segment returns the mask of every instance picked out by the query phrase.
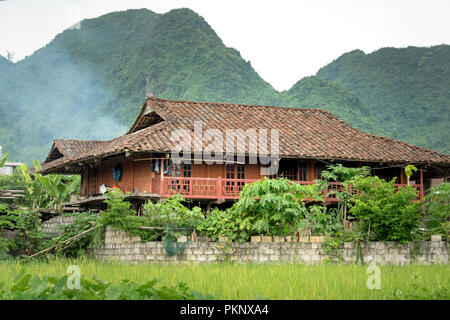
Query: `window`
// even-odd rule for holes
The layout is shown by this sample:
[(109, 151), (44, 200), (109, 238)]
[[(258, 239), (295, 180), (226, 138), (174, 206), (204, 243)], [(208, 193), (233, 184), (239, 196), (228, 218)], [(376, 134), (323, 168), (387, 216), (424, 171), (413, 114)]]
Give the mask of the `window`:
[(299, 181), (307, 181), (307, 166), (305, 162), (300, 162), (299, 165)]
[[(191, 176), (191, 164), (187, 164), (183, 163), (182, 165), (182, 169), (183, 177), (188, 178), (192, 177)], [(185, 192), (189, 192), (190, 188), (190, 180), (188, 179), (184, 179), (183, 182), (183, 189)]]
[(278, 174), (279, 177), (283, 177), (293, 181), (297, 181), (298, 179), (298, 162), (296, 161), (289, 160), (287, 161), (280, 161), (280, 166)]
[(183, 162), (183, 177), (191, 177), (191, 164), (184, 164)]
[[(226, 179), (230, 179), (235, 179), (234, 170), (234, 165), (226, 165)], [(226, 191), (228, 192), (232, 192), (234, 189), (235, 182), (233, 181), (229, 181), (227, 180), (226, 185)]]
[(307, 166), (306, 162), (303, 162), (295, 160), (285, 160), (280, 162), (280, 166), (278, 171), (276, 175), (269, 177), (271, 178), (284, 177), (292, 181), (307, 181)]
[[(226, 166), (226, 179), (245, 179), (245, 165), (243, 164), (232, 164)], [(226, 191), (229, 192), (237, 191), (240, 192), (245, 184), (245, 182), (243, 181), (226, 181)]]

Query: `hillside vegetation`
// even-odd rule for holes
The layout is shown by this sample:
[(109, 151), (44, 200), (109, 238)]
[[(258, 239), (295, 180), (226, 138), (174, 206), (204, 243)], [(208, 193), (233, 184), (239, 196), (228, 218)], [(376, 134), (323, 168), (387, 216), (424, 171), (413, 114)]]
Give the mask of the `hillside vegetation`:
[[(423, 79), (421, 87), (415, 87), (415, 96), (410, 96), (408, 90), (392, 93), (380, 85), (383, 104), (373, 108), (373, 99), (342, 81), (340, 69), (351, 69), (352, 62), (345, 68), (334, 68), (335, 72), (321, 70), (316, 77), (303, 78), (288, 91), (278, 92), (258, 75), (249, 62), (244, 60), (238, 51), (227, 47), (203, 18), (189, 9), (176, 9), (164, 14), (158, 14), (146, 9), (111, 13), (94, 19), (82, 20), (80, 29), (67, 30), (57, 36), (47, 45), (23, 60), (14, 64), (0, 56), (0, 146), (12, 152), (11, 160), (29, 161), (36, 156), (43, 161), (54, 138), (91, 139), (111, 139), (124, 133), (135, 118), (145, 99), (147, 79), (151, 93), (161, 98), (301, 107), (310, 107), (327, 109), (357, 128), (372, 133), (392, 136), (410, 142), (448, 151), (448, 143), (444, 138), (449, 113), (442, 115), (448, 90), (443, 90), (430, 75)], [(447, 83), (448, 68), (442, 71), (438, 58), (433, 56), (433, 68), (426, 69)], [(419, 106), (407, 103), (419, 94), (426, 103)], [(404, 63), (400, 59), (394, 63), (401, 76)], [(440, 53), (442, 62), (448, 61), (448, 53)], [(373, 84), (359, 83), (366, 89)], [(423, 59), (422, 64), (428, 66), (428, 59)], [(342, 57), (331, 64), (331, 69)], [(408, 116), (398, 117), (403, 111)], [(389, 105), (391, 99), (396, 105)], [(399, 90), (391, 86), (394, 92)]]
[(410, 47), (401, 49), (393, 48), (384, 48), (369, 54), (356, 50), (343, 55), (328, 65), (319, 70), (318, 77), (340, 84), (357, 95), (370, 110), (370, 117), (375, 120), (388, 136), (415, 144), (450, 153), (450, 145), (449, 141), (450, 125), (450, 45), (440, 45), (427, 48)]

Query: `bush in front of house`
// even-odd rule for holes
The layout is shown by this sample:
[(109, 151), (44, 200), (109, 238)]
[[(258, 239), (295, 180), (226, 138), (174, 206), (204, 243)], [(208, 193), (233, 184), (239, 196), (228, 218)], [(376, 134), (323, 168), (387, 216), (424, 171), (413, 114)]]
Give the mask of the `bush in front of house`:
[(357, 219), (357, 224), (359, 232), (363, 235), (366, 240), (373, 241), (398, 241), (402, 243), (416, 239), (416, 232), (420, 229), (422, 218), (422, 214), (421, 207), (419, 202), (413, 202), (417, 197), (417, 190), (411, 186), (401, 187), (398, 191), (395, 185), (395, 178), (388, 182), (378, 177), (366, 177), (354, 180), (354, 186), (360, 193), (353, 196), (353, 203), (350, 209), (350, 213)]

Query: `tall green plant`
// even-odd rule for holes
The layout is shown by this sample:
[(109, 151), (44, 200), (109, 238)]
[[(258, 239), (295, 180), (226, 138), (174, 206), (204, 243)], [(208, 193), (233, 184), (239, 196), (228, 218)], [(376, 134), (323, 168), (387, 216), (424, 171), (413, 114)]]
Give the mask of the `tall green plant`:
[(33, 208), (53, 208), (62, 214), (62, 203), (69, 200), (70, 195), (79, 192), (81, 181), (81, 177), (78, 175), (74, 175), (69, 177), (56, 174), (47, 175), (45, 176), (38, 173), (42, 168), (38, 161), (35, 158), (33, 161), (36, 172), (30, 172), (25, 164), (22, 165), (22, 174), (27, 187), (28, 193), (31, 199)]
[(333, 181), (342, 184), (342, 189), (332, 190), (328, 191), (327, 197), (334, 194), (339, 201), (337, 211), (345, 227), (346, 226), (348, 209), (351, 205), (352, 196), (353, 196), (352, 189), (353, 191), (352, 185), (356, 179), (364, 178), (370, 175), (370, 169), (364, 166), (359, 168), (354, 168), (344, 167), (341, 163), (336, 165), (328, 165), (326, 170), (322, 171), (322, 180), (317, 180), (318, 185), (323, 189), (328, 189)]
[(251, 230), (252, 234), (285, 235), (291, 234), (298, 231), (301, 220), (307, 211), (305, 204), (306, 199), (323, 200), (318, 188), (316, 185), (303, 185), (297, 184), (285, 178), (273, 179), (269, 179), (267, 177), (256, 182), (246, 185), (241, 192), (239, 200), (233, 205), (232, 210), (240, 216), (250, 218)]
[(197, 227), (204, 218), (201, 208), (196, 206), (191, 209), (184, 205), (187, 200), (181, 194), (177, 194), (155, 203), (148, 201), (143, 207), (144, 216), (148, 218), (151, 225), (156, 226), (165, 227), (169, 225), (178, 228), (186, 228), (190, 230), (190, 232)]
[(437, 234), (442, 234), (444, 238), (448, 239), (450, 228), (450, 183), (444, 182), (439, 185), (431, 188), (423, 200), (423, 205), (427, 213), (425, 221), (426, 221), (426, 226), (430, 233)]
[(361, 232), (365, 235), (367, 240), (379, 241), (381, 240), (405, 242), (414, 240), (416, 233), (421, 225), (421, 215), (420, 204), (412, 201), (417, 198), (417, 190), (409, 185), (398, 190), (395, 185), (395, 178), (388, 182), (378, 177), (366, 177), (355, 180), (354, 184), (357, 190), (362, 192), (353, 197), (354, 204), (349, 211), (359, 220), (359, 227)]
[(21, 167), (21, 172), (26, 186), (27, 192), (27, 196), (31, 204), (31, 207), (36, 209), (43, 208), (47, 208), (49, 205), (50, 199), (49, 195), (45, 191), (44, 186), (40, 183), (38, 179), (35, 179), (33, 175), (29, 170), (26, 164), (24, 162)]
[(9, 156), (10, 156), (10, 152), (8, 150), (6, 153), (1, 155), (0, 158), (0, 168), (4, 166), (8, 160)]

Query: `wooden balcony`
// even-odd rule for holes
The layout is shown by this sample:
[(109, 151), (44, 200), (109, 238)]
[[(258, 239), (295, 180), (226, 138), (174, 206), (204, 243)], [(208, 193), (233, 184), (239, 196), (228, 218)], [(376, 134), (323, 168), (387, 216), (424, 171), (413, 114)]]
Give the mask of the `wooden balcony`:
[[(162, 181), (160, 194), (163, 199), (178, 193), (189, 199), (210, 199), (219, 201), (224, 200), (237, 200), (242, 189), (245, 185), (257, 181), (257, 179), (233, 179), (217, 178), (167, 177), (165, 176)], [(341, 191), (343, 187), (341, 183), (331, 182), (329, 189), (323, 191), (325, 202), (330, 203), (341, 201), (334, 194), (328, 194), (331, 190)], [(423, 197), (423, 185), (419, 184), (414, 184), (413, 187), (418, 189), (418, 196), (416, 201)], [(295, 181), (293, 182), (305, 185), (316, 183), (313, 181)], [(396, 189), (407, 186), (406, 184), (395, 184)], [(350, 189), (353, 194), (357, 193), (357, 189)]]

